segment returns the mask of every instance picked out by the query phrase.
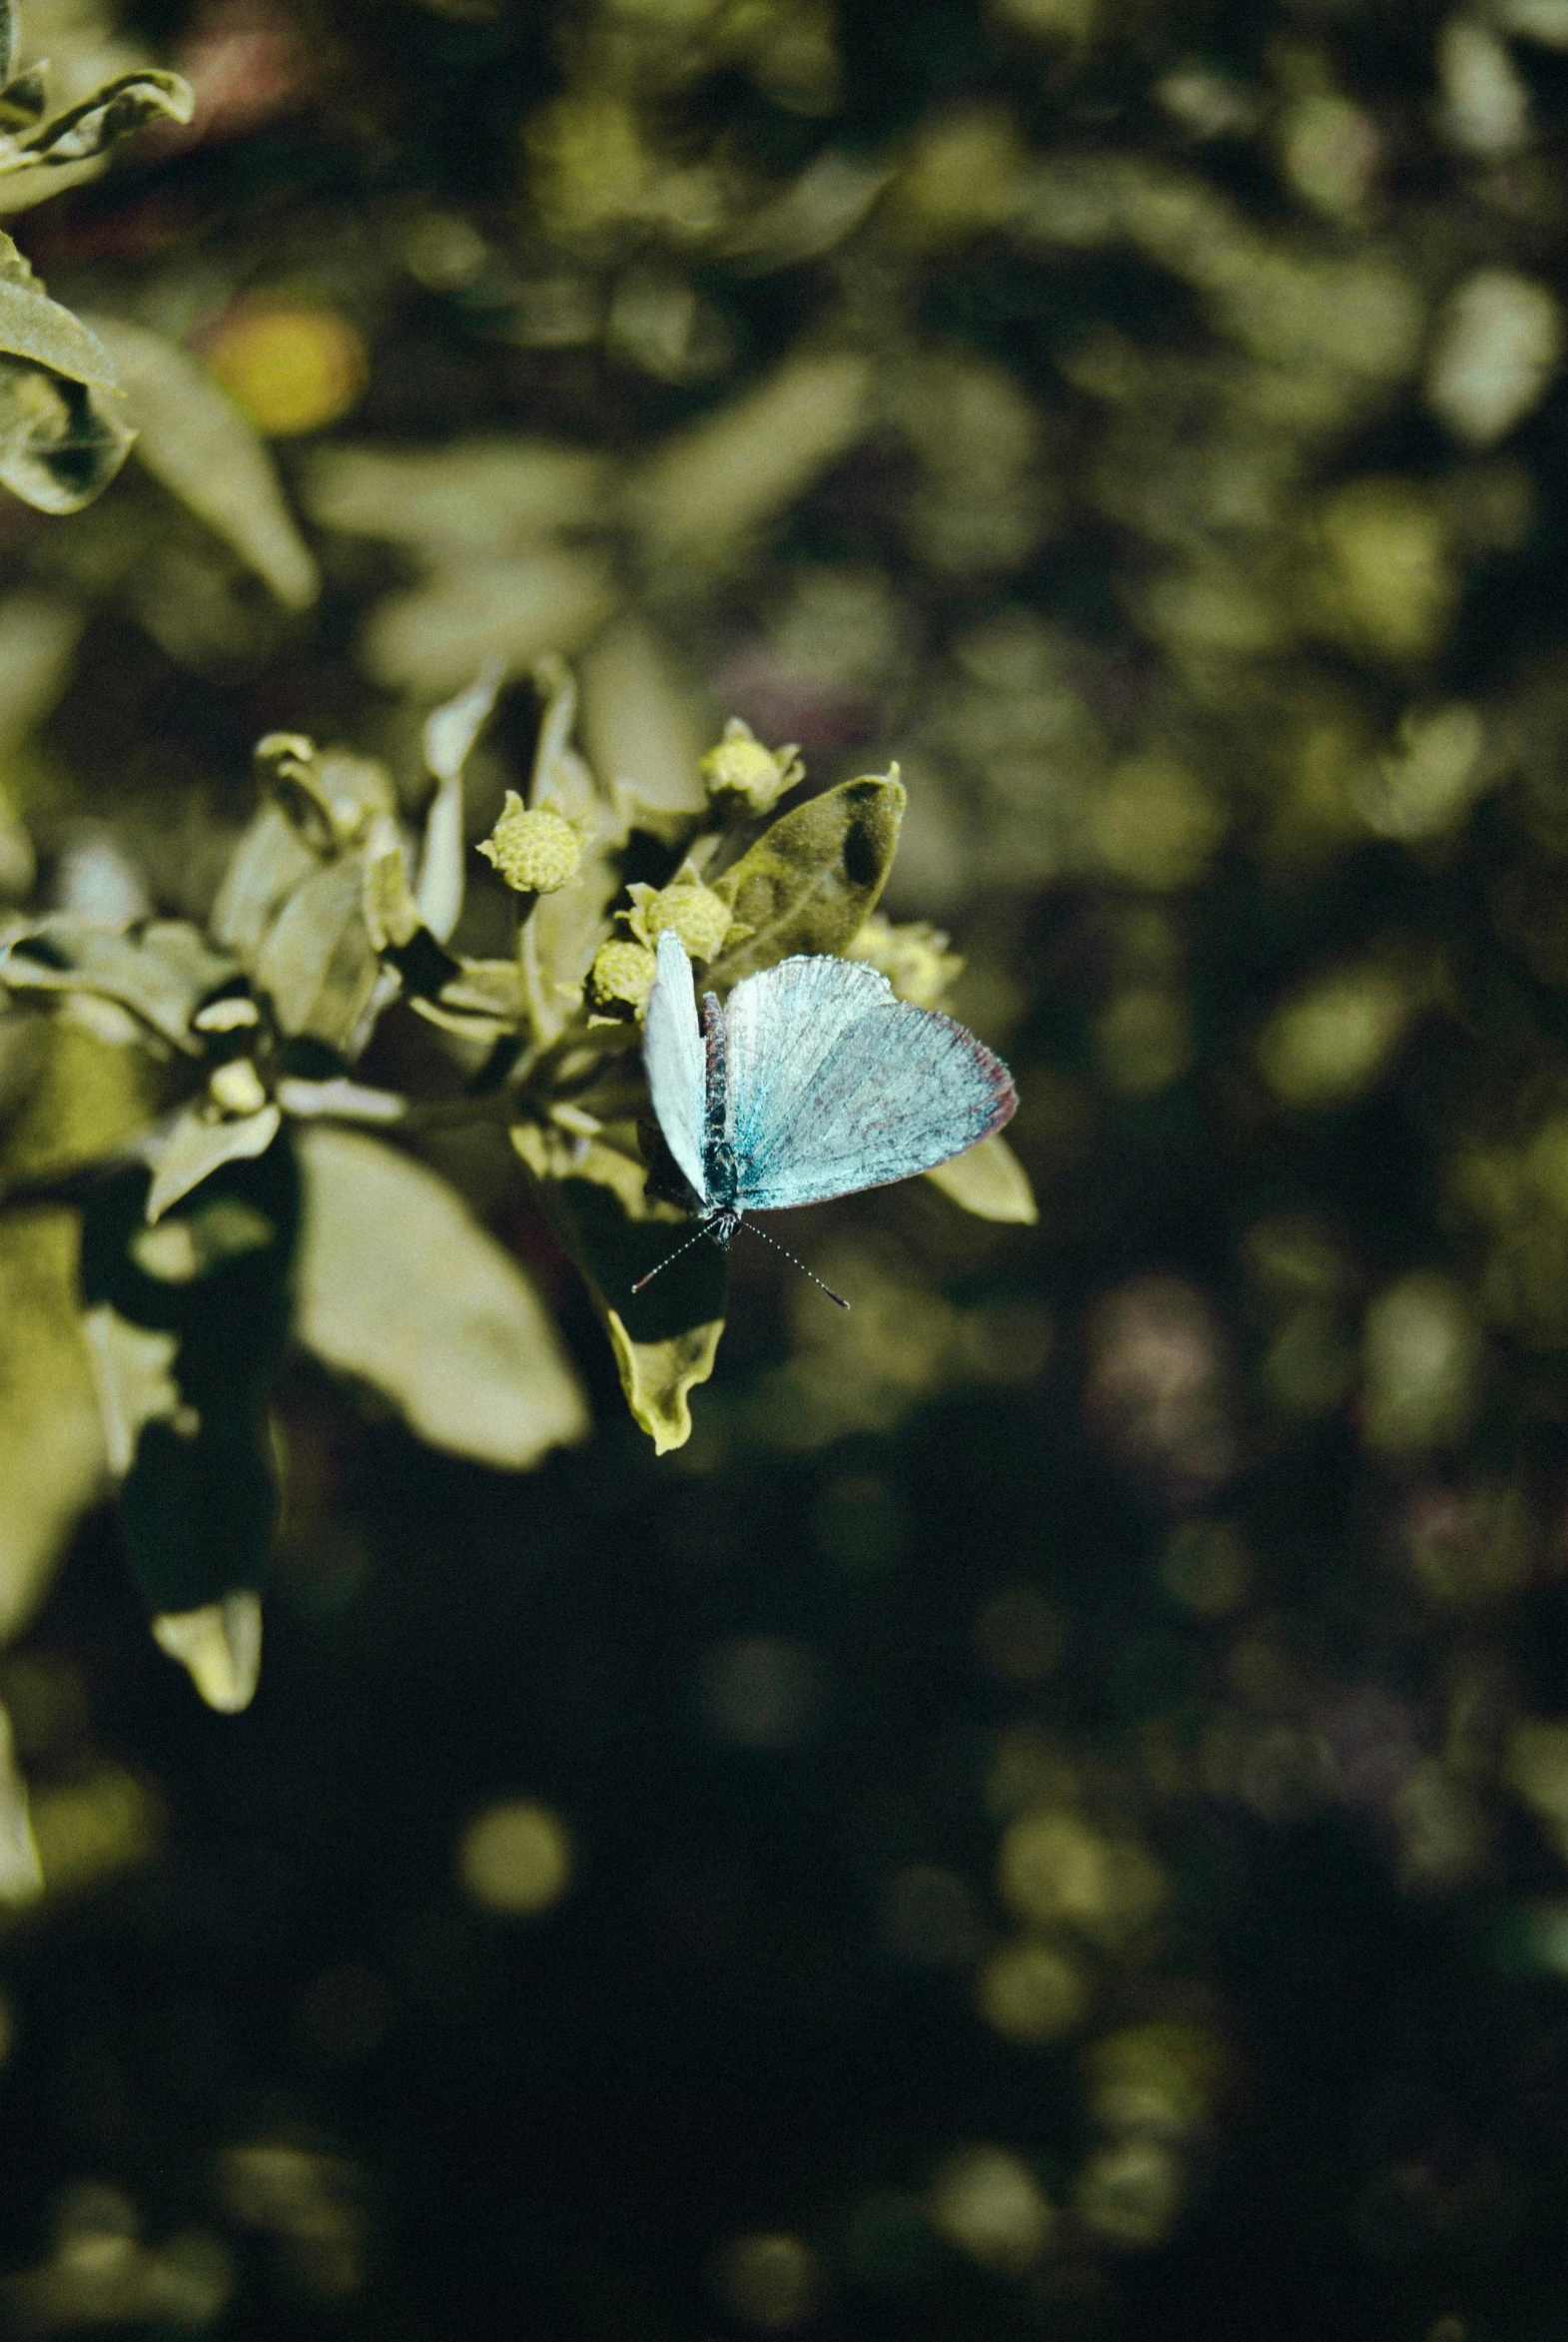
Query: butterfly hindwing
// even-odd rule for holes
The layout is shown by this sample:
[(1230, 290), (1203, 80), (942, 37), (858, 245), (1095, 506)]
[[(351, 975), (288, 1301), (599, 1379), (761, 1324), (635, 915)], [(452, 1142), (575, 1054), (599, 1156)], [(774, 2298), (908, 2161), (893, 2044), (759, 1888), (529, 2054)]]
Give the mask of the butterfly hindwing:
[(646, 1013), (644, 1053), (655, 1114), (674, 1159), (701, 1202), (709, 1201), (704, 1166), (707, 1091), (706, 1050), (698, 1023), (689, 958), (674, 931), (666, 928), (658, 937), (657, 971)]
[(728, 1132), (739, 1170), (738, 1203), (742, 1209), (787, 1208), (894, 1181), (934, 1168), (1003, 1126), (1017, 1104), (1010, 1075), (997, 1059), (954, 1020), (900, 1002), (883, 976), (861, 963), (816, 956), (790, 959), (738, 983), (726, 1004)]

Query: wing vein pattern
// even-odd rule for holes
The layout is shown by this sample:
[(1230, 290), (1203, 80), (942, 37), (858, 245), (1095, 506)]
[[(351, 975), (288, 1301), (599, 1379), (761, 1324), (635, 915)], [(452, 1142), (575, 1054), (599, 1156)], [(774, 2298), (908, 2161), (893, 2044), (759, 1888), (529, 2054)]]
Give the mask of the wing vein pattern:
[(935, 1167), (1004, 1126), (1016, 1103), (1011, 1077), (992, 1053), (952, 1019), (902, 1003), (881, 974), (859, 963), (812, 955), (788, 960), (738, 983), (727, 1001), (727, 1135), (737, 1162), (738, 1202), (743, 1209), (787, 1208), (902, 1179)]

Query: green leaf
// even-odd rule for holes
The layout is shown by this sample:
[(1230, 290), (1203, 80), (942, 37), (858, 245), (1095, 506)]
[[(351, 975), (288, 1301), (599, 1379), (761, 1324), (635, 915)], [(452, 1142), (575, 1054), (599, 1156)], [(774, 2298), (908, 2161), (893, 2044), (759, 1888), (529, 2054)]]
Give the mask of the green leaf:
[(0, 1135), (0, 1175), (11, 1184), (61, 1177), (84, 1165), (132, 1149), (156, 1112), (158, 1069), (143, 1050), (109, 1043), (75, 1023), (67, 1012), (28, 1020), (27, 1064), (19, 1098)]
[(346, 1056), (353, 1055), (376, 989), (381, 967), (364, 914), (364, 861), (354, 854), (324, 866), (295, 890), (275, 921), (255, 959), (255, 979), (270, 999), (279, 1028), (288, 1036), (309, 1035)]
[(570, 744), (577, 711), (577, 685), (562, 660), (540, 660), (534, 670), (535, 687), (547, 697), (529, 791), (529, 805), (551, 807), (576, 827), (586, 842), (583, 857), (572, 884), (537, 900), (524, 931), (524, 952), (534, 978), (533, 1020), (539, 1040), (551, 1040), (580, 1001), (581, 988), (599, 945), (609, 932), (609, 909), (621, 885), (621, 851), (626, 841), (628, 809), (601, 792), (588, 764)]
[(584, 548), (551, 546), (507, 559), (463, 563), (437, 572), (408, 591), (388, 596), (377, 606), (365, 633), (362, 659), (373, 681), (431, 696), (459, 688), (491, 658), (521, 669), (552, 648), (571, 654), (594, 633), (617, 604), (618, 588), (608, 555)]
[[(133, 434), (106, 402), (106, 394), (22, 359), (0, 354), (0, 483), (36, 509), (59, 515), (75, 512), (96, 498), (118, 473), (132, 444)], [(7, 288), (0, 282), (0, 313)]]
[(194, 109), (194, 92), (179, 74), (144, 67), (116, 78), (44, 126), (9, 155), (0, 154), (0, 173), (13, 172), (37, 165), (59, 166), (91, 159), (150, 122), (162, 119), (188, 124)]
[(136, 455), (149, 471), (237, 553), (291, 610), (306, 609), (320, 594), (320, 572), (288, 505), (272, 458), (260, 435), (200, 359), (159, 334), (126, 321), (95, 315), (91, 326), (111, 355), (137, 436)]
[(194, 924), (181, 921), (152, 922), (138, 930), (107, 930), (84, 915), (65, 913), (31, 923), (0, 951), (0, 980), (14, 991), (91, 992), (135, 1011), (153, 1030), (187, 1054), (202, 1055), (202, 1042), (191, 1032), (191, 1019), (204, 1000), (239, 973), (234, 959), (211, 950)]
[(253, 969), (270, 926), (293, 892), (321, 866), (320, 858), (301, 836), (298, 826), (277, 804), (267, 804), (257, 813), (242, 836), (229, 863), (211, 915), (210, 931), (215, 941), (235, 952), (244, 965)]
[(730, 906), (737, 928), (745, 930), (709, 967), (708, 978), (721, 989), (792, 954), (831, 954), (844, 950), (878, 900), (895, 852), (906, 801), (905, 789), (895, 773), (850, 780), (777, 819), (740, 860), (708, 883)]
[(684, 1445), (691, 1435), (690, 1390), (710, 1379), (724, 1325), (722, 1316), (656, 1342), (634, 1340), (617, 1311), (606, 1309), (605, 1320), (624, 1394), (635, 1422), (652, 1438), (658, 1456)]
[(208, 1110), (192, 1104), (177, 1116), (167, 1132), (147, 1144), (146, 1153), (155, 1172), (146, 1198), (146, 1217), (150, 1225), (226, 1164), (257, 1158), (270, 1148), (281, 1126), (282, 1114), (277, 1104), (268, 1104), (254, 1113), (232, 1119), (211, 1118)]
[(123, 1479), (133, 1466), (143, 1429), (154, 1420), (175, 1420), (184, 1405), (171, 1370), (179, 1349), (179, 1336), (171, 1330), (137, 1325), (105, 1300), (85, 1311), (83, 1329), (99, 1405), (109, 1470), (116, 1479)]
[(423, 734), (424, 762), (439, 784), (427, 814), (416, 898), (419, 919), (437, 942), (445, 943), (455, 929), (463, 903), (465, 870), (462, 810), (462, 773), (468, 754), (493, 708), (504, 674), (504, 665), (492, 660), (469, 688), (434, 711), (426, 721)]
[(100, 1497), (106, 1482), (105, 1448), (88, 1355), (82, 1336), (76, 1280), (80, 1242), (76, 1216), (62, 1209), (15, 1214), (0, 1223), (0, 1449), (11, 1462), (0, 1478), (0, 1638), (9, 1639), (20, 1630), (45, 1597), (57, 1562), (82, 1514)]
[(117, 387), (114, 365), (107, 348), (70, 311), (50, 299), (10, 237), (0, 234), (0, 482), (38, 509), (56, 513), (75, 511), (98, 495), (123, 464), (133, 436), (109, 399)]
[(262, 1605), (259, 1593), (249, 1588), (238, 1588), (218, 1600), (187, 1611), (162, 1613), (152, 1620), (152, 1634), (160, 1649), (186, 1667), (204, 1704), (217, 1713), (236, 1714), (248, 1707), (258, 1687), (262, 1652)]
[(358, 1134), (317, 1126), (299, 1132), (297, 1141), (306, 1186), (305, 1230), (297, 1279), (297, 1327), (300, 1339), (328, 1364), (373, 1385), (396, 1404), (413, 1430), (433, 1444), (502, 1468), (529, 1469), (552, 1447), (584, 1438), (589, 1423), (583, 1397), (550, 1319), (516, 1261), (474, 1220), (452, 1188), (421, 1164)]
[(995, 1134), (924, 1174), (958, 1206), (976, 1216), (999, 1223), (1035, 1226), (1039, 1212), (1027, 1172), (1001, 1135)]
[[(581, 1270), (608, 1333), (629, 1408), (660, 1454), (683, 1443), (690, 1433), (689, 1391), (710, 1376), (724, 1322), (728, 1280), (728, 1257), (711, 1241), (700, 1240), (675, 1258), (694, 1230), (685, 1215), (647, 1195), (642, 1164), (603, 1137), (572, 1144), (566, 1134), (521, 1125), (512, 1131), (513, 1144), (537, 1180), (541, 1201), (564, 1248)], [(667, 1259), (669, 1263), (640, 1294), (631, 1289), (638, 1280)]]
[(115, 390), (119, 384), (113, 360), (103, 343), (71, 311), (50, 299), (12, 239), (0, 232), (0, 352), (70, 381), (99, 390)]

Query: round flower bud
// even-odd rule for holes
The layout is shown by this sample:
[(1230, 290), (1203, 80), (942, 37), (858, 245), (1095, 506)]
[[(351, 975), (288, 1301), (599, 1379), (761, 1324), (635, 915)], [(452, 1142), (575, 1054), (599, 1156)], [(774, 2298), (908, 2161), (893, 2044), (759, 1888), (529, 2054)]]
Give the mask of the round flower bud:
[(775, 751), (765, 748), (740, 718), (729, 719), (721, 742), (701, 759), (699, 771), (715, 804), (730, 800), (754, 815), (768, 811), (780, 795), (802, 777), (803, 768), (793, 743)]
[(718, 953), (733, 921), (730, 908), (718, 894), (702, 884), (675, 883), (642, 899), (637, 923), (648, 945), (655, 946), (658, 934), (666, 928), (673, 929), (693, 961), (708, 961)]
[(586, 988), (589, 1006), (602, 1014), (627, 1017), (643, 1010), (654, 983), (656, 964), (654, 954), (641, 944), (615, 939), (600, 945), (591, 967)]
[(526, 808), (517, 792), (508, 790), (499, 816), (489, 837), (476, 848), (491, 863), (508, 886), (520, 893), (551, 893), (565, 887), (576, 874), (584, 848), (579, 832), (553, 807)]
[(965, 964), (960, 956), (948, 951), (948, 935), (924, 922), (894, 925), (879, 913), (872, 913), (845, 949), (846, 958), (866, 962), (888, 978), (897, 996), (915, 1006), (928, 1009), (938, 1006)]

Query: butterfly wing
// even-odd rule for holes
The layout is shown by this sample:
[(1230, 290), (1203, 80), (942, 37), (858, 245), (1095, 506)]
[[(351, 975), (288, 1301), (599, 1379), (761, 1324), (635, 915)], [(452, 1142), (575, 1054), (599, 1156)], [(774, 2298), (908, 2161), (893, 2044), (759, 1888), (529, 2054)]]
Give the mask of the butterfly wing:
[(786, 1208), (894, 1181), (934, 1168), (1005, 1125), (1017, 1099), (1008, 1070), (960, 1024), (900, 1001), (884, 977), (863, 964), (815, 955), (788, 960), (738, 983), (726, 1003), (728, 1136), (737, 1160), (739, 1204), (746, 1209)]
[(656, 975), (646, 1011), (644, 1055), (654, 1110), (670, 1152), (701, 1202), (710, 1200), (703, 1167), (706, 1114), (706, 1055), (697, 1017), (690, 961), (677, 935), (667, 927), (658, 937)]

